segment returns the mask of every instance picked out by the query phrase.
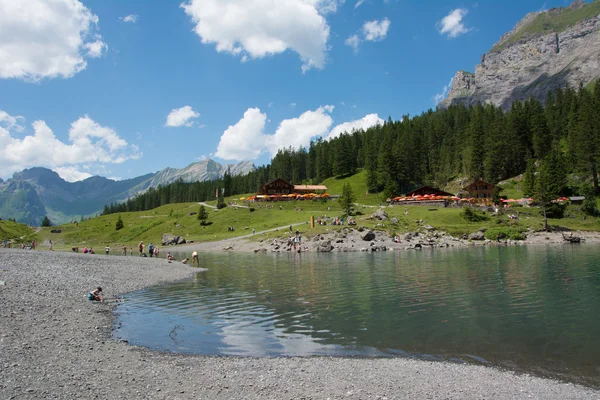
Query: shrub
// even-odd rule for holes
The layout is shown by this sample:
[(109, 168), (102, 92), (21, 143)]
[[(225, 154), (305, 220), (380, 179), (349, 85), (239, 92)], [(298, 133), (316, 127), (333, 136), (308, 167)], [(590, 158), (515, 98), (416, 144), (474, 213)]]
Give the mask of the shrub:
[(120, 215), (119, 215), (116, 223), (115, 228), (117, 231), (124, 228), (124, 224), (122, 219)]
[[(551, 218), (558, 219), (563, 218), (565, 213), (566, 205), (558, 203), (551, 203), (546, 206), (546, 214), (547, 218)], [(542, 209), (541, 214), (543, 217), (543, 211)]]
[(465, 207), (462, 212), (461, 214), (463, 218), (470, 222), (476, 222), (485, 221), (489, 219), (489, 217), (481, 212), (474, 209), (470, 207)]
[(486, 239), (491, 240), (505, 239), (516, 240), (524, 240), (526, 237), (521, 228), (515, 227), (496, 227), (485, 230), (485, 235)]

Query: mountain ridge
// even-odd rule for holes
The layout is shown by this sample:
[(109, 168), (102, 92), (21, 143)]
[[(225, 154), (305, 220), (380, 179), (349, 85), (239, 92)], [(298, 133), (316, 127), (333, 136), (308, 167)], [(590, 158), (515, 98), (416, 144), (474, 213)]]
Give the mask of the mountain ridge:
[(0, 218), (4, 219), (13, 218), (18, 222), (34, 225), (39, 225), (46, 214), (53, 223), (61, 223), (99, 213), (106, 204), (125, 200), (149, 189), (174, 182), (180, 178), (187, 182), (213, 180), (221, 178), (229, 167), (232, 175), (245, 174), (255, 169), (254, 163), (246, 161), (235, 164), (221, 164), (210, 159), (206, 159), (180, 169), (168, 167), (160, 171), (125, 180), (117, 181), (99, 176), (92, 176), (80, 181), (68, 182), (61, 178), (55, 171), (41, 167), (35, 167), (14, 173), (12, 178), (5, 181), (0, 181)]
[(451, 87), (446, 98), (439, 103), (439, 107), (445, 108), (453, 104), (475, 105), (479, 103), (490, 104), (508, 109), (514, 101), (527, 100), (532, 97), (544, 103), (549, 92), (568, 86), (573, 87), (584, 86), (600, 76), (600, 1), (596, 0), (590, 3), (580, 0), (576, 0), (570, 6), (529, 13), (508, 32), (503, 35), (481, 59), (481, 63), (475, 66), (475, 72), (457, 71), (452, 81)]

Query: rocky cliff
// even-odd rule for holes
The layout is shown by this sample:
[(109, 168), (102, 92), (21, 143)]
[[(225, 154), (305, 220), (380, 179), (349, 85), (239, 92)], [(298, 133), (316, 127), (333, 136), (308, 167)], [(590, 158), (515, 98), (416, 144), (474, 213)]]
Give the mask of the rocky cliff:
[(515, 101), (528, 99), (532, 97), (544, 102), (549, 91), (568, 86), (576, 88), (581, 84), (586, 85), (600, 76), (600, 0), (589, 3), (581, 0), (577, 0), (568, 7), (551, 9), (546, 11), (529, 13), (512, 30), (501, 37), (488, 53), (483, 55), (480, 63), (475, 68), (475, 74), (459, 70), (453, 79), (447, 98), (438, 105), (444, 107), (459, 103), (469, 105), (490, 103), (507, 109)]

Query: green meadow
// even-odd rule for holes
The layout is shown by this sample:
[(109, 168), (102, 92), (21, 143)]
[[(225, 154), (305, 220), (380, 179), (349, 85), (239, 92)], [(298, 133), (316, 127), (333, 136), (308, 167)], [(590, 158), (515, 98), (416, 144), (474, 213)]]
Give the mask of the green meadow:
[[(249, 235), (249, 239), (257, 241), (275, 238), (285, 239), (289, 234), (289, 226), (294, 225), (293, 230), (300, 230), (305, 237), (336, 231), (348, 227), (330, 225), (310, 227), (309, 222), (312, 216), (316, 220), (320, 217), (341, 217), (343, 212), (336, 199), (249, 203), (239, 199), (252, 194), (227, 197), (226, 202), (232, 205), (217, 211), (215, 202), (207, 202), (208, 220), (205, 226), (196, 218), (200, 205), (196, 203), (186, 203), (170, 204), (146, 211), (112, 214), (57, 226), (39, 228), (38, 232), (27, 226), (9, 221), (0, 221), (1, 235), (16, 242), (28, 242), (35, 239), (40, 246), (52, 239), (55, 250), (69, 250), (73, 247), (92, 247), (99, 253), (107, 244), (115, 251), (124, 245), (135, 250), (140, 240), (160, 246), (163, 234), (167, 233), (183, 237), (187, 241), (200, 242), (215, 241)], [(539, 208), (514, 206), (505, 210), (500, 216), (486, 210), (478, 210), (476, 218), (467, 219), (462, 208), (413, 205), (396, 205), (384, 208), (389, 217), (385, 222), (369, 218), (381, 205), (386, 205), (379, 194), (367, 193), (365, 182), (365, 171), (343, 179), (329, 179), (323, 182), (332, 196), (341, 195), (343, 184), (350, 183), (356, 196), (355, 217), (358, 226), (385, 231), (391, 236), (421, 230), (426, 225), (455, 236), (461, 236), (481, 229), (502, 230), (524, 232), (528, 229), (539, 230), (543, 229), (543, 220)], [(578, 206), (568, 206), (563, 219), (549, 219), (549, 225), (563, 229), (590, 231), (600, 231), (600, 220), (595, 217), (585, 217)], [(519, 179), (502, 182), (504, 196), (517, 198), (522, 197)], [(115, 227), (120, 216), (125, 226), (117, 231)], [(519, 219), (508, 219), (508, 214), (518, 215)], [(390, 221), (394, 218), (398, 219), (397, 224)], [(256, 235), (251, 235), (253, 227)], [(60, 229), (60, 234), (52, 232)]]

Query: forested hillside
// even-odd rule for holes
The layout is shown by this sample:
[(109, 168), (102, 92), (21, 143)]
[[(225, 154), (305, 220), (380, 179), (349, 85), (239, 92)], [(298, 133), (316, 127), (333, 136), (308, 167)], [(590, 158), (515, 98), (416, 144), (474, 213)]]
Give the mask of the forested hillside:
[(538, 186), (552, 186), (552, 192), (559, 193), (565, 189), (568, 174), (577, 174), (582, 182), (592, 182), (594, 189), (598, 193), (597, 164), (600, 154), (600, 87), (596, 85), (594, 90), (578, 89), (564, 89), (549, 94), (545, 107), (535, 99), (513, 103), (511, 109), (506, 111), (492, 105), (479, 105), (468, 108), (457, 104), (446, 109), (430, 110), (417, 117), (406, 116), (398, 121), (388, 120), (385, 124), (362, 131), (343, 134), (329, 141), (319, 140), (310, 143), (309, 148), (280, 150), (269, 165), (262, 166), (245, 176), (232, 176), (228, 173), (220, 180), (188, 184), (180, 182), (150, 190), (146, 193), (119, 205), (113, 204), (104, 208), (104, 213), (150, 209), (171, 202), (214, 200), (216, 188), (225, 188), (225, 196), (254, 192), (264, 183), (279, 177), (295, 184), (306, 183), (318, 183), (329, 177), (352, 175), (360, 168), (366, 169), (367, 185), (371, 192), (381, 192), (384, 198), (404, 193), (421, 184), (425, 184), (443, 187), (455, 177), (481, 178), (494, 183), (526, 172), (525, 191), (533, 194), (536, 176), (548, 182), (538, 182)]

